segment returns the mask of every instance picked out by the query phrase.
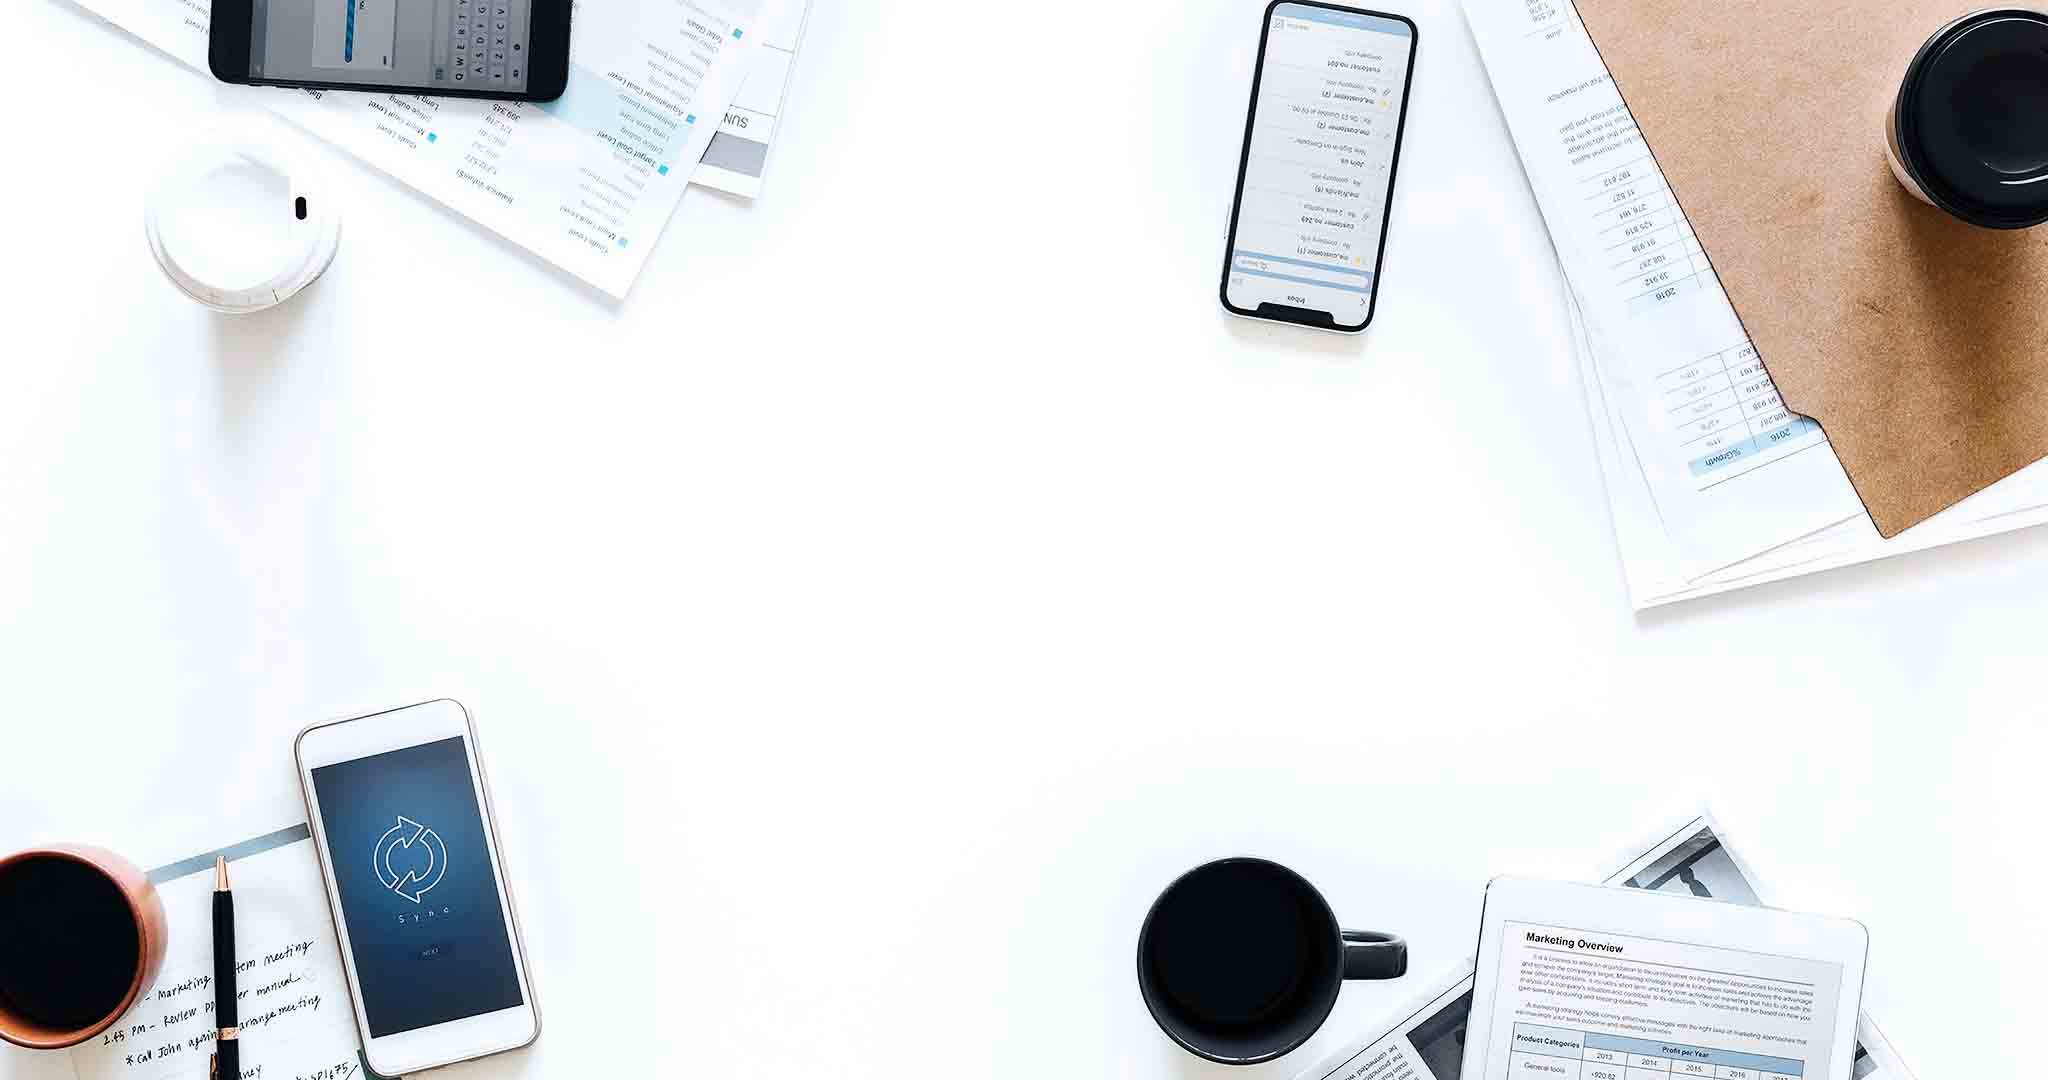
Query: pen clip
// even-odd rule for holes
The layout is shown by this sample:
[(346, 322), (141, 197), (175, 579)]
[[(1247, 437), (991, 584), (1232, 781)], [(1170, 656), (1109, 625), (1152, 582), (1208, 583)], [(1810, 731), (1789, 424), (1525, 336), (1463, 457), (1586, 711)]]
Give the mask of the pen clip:
[(209, 1055), (209, 1080), (216, 1080), (217, 1074), (217, 1053)]

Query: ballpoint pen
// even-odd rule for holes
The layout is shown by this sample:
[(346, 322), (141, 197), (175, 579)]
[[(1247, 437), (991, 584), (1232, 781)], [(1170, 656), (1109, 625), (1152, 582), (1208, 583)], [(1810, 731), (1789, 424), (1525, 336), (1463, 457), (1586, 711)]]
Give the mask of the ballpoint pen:
[(237, 1024), (237, 1005), (233, 899), (229, 884), (225, 856), (216, 856), (216, 881), (213, 904), (214, 980), (216, 994), (215, 1011), (217, 1034), (216, 1046), (210, 1068), (210, 1076), (224, 1080), (239, 1080), (239, 1032)]

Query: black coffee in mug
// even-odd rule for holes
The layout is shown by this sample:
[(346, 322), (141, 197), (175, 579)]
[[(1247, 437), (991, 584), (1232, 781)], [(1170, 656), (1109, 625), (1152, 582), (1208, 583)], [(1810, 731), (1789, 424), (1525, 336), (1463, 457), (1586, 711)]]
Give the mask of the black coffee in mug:
[(1253, 1064), (1275, 1059), (1307, 1042), (1330, 1013), (1345, 979), (1390, 979), (1406, 973), (1406, 947), (1397, 935), (1342, 929), (1323, 896), (1301, 875), (1268, 860), (1241, 857), (1221, 860), (1193, 869), (1169, 886), (1152, 907), (1141, 931), (1137, 958), (1139, 989), (1151, 1015), (1168, 1036), (1190, 1053), (1225, 1064)]
[(54, 855), (32, 855), (0, 864), (0, 1025), (63, 1032), (83, 1030), (108, 1017), (128, 996), (143, 962), (143, 946), (136, 913), (122, 889), (104, 871), (77, 859)]

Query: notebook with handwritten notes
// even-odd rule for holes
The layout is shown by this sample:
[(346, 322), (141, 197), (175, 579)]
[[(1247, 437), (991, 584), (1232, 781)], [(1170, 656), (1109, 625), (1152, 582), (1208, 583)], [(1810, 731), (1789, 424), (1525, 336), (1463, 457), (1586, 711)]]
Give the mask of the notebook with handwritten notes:
[(216, 853), (229, 858), (234, 879), (241, 1039), (241, 1080), (352, 1080), (374, 1076), (363, 1063), (314, 848), (306, 825), (302, 823), (159, 867), (148, 874), (164, 903), (170, 929), (168, 949), (160, 975), (128, 1013), (104, 1034), (70, 1051), (77, 1080), (201, 1080), (206, 1077), (215, 1036), (211, 925), (212, 867)]

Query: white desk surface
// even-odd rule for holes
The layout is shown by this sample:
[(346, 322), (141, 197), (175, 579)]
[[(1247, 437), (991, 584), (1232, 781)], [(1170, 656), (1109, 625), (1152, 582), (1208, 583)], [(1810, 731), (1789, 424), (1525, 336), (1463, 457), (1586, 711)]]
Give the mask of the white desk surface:
[[(147, 166), (228, 100), (219, 89), (61, 0), (13, 3), (0, 449), (0, 849), (64, 837), (121, 846), (148, 818), (296, 807), (287, 741), (307, 721), (448, 694), (469, 703), (483, 728), (547, 1025), (534, 1050), (452, 1070), (449, 1077), (1287, 1077), (1414, 988), (1353, 983), (1311, 1047), (1267, 1068), (1229, 1071), (1181, 1055), (1150, 1024), (1131, 975), (1137, 922), (1164, 882), (1212, 855), (1259, 852), (1302, 869), (1353, 925), (1405, 932), (1422, 973), (1468, 950), (1486, 877), (1584, 869), (1687, 796), (1708, 796), (1790, 904), (1860, 916), (1874, 935), (1870, 1006), (1923, 1079), (2008, 1075), (2038, 1021), (2039, 971), (2048, 965), (2041, 679), (2048, 532), (2019, 534), (1635, 617), (1628, 611), (1549, 244), (1454, 1), (1416, 2), (1421, 55), (1378, 323), (1362, 341), (1228, 320), (1213, 296), (1261, 4), (818, 2), (760, 203), (693, 191), (628, 301), (618, 306), (378, 174), (334, 156), (350, 206), (339, 261), (305, 296), (261, 316), (218, 318), (176, 296), (145, 254), (138, 206)], [(5, 1050), (0, 1078), (66, 1076), (62, 1057)]]

